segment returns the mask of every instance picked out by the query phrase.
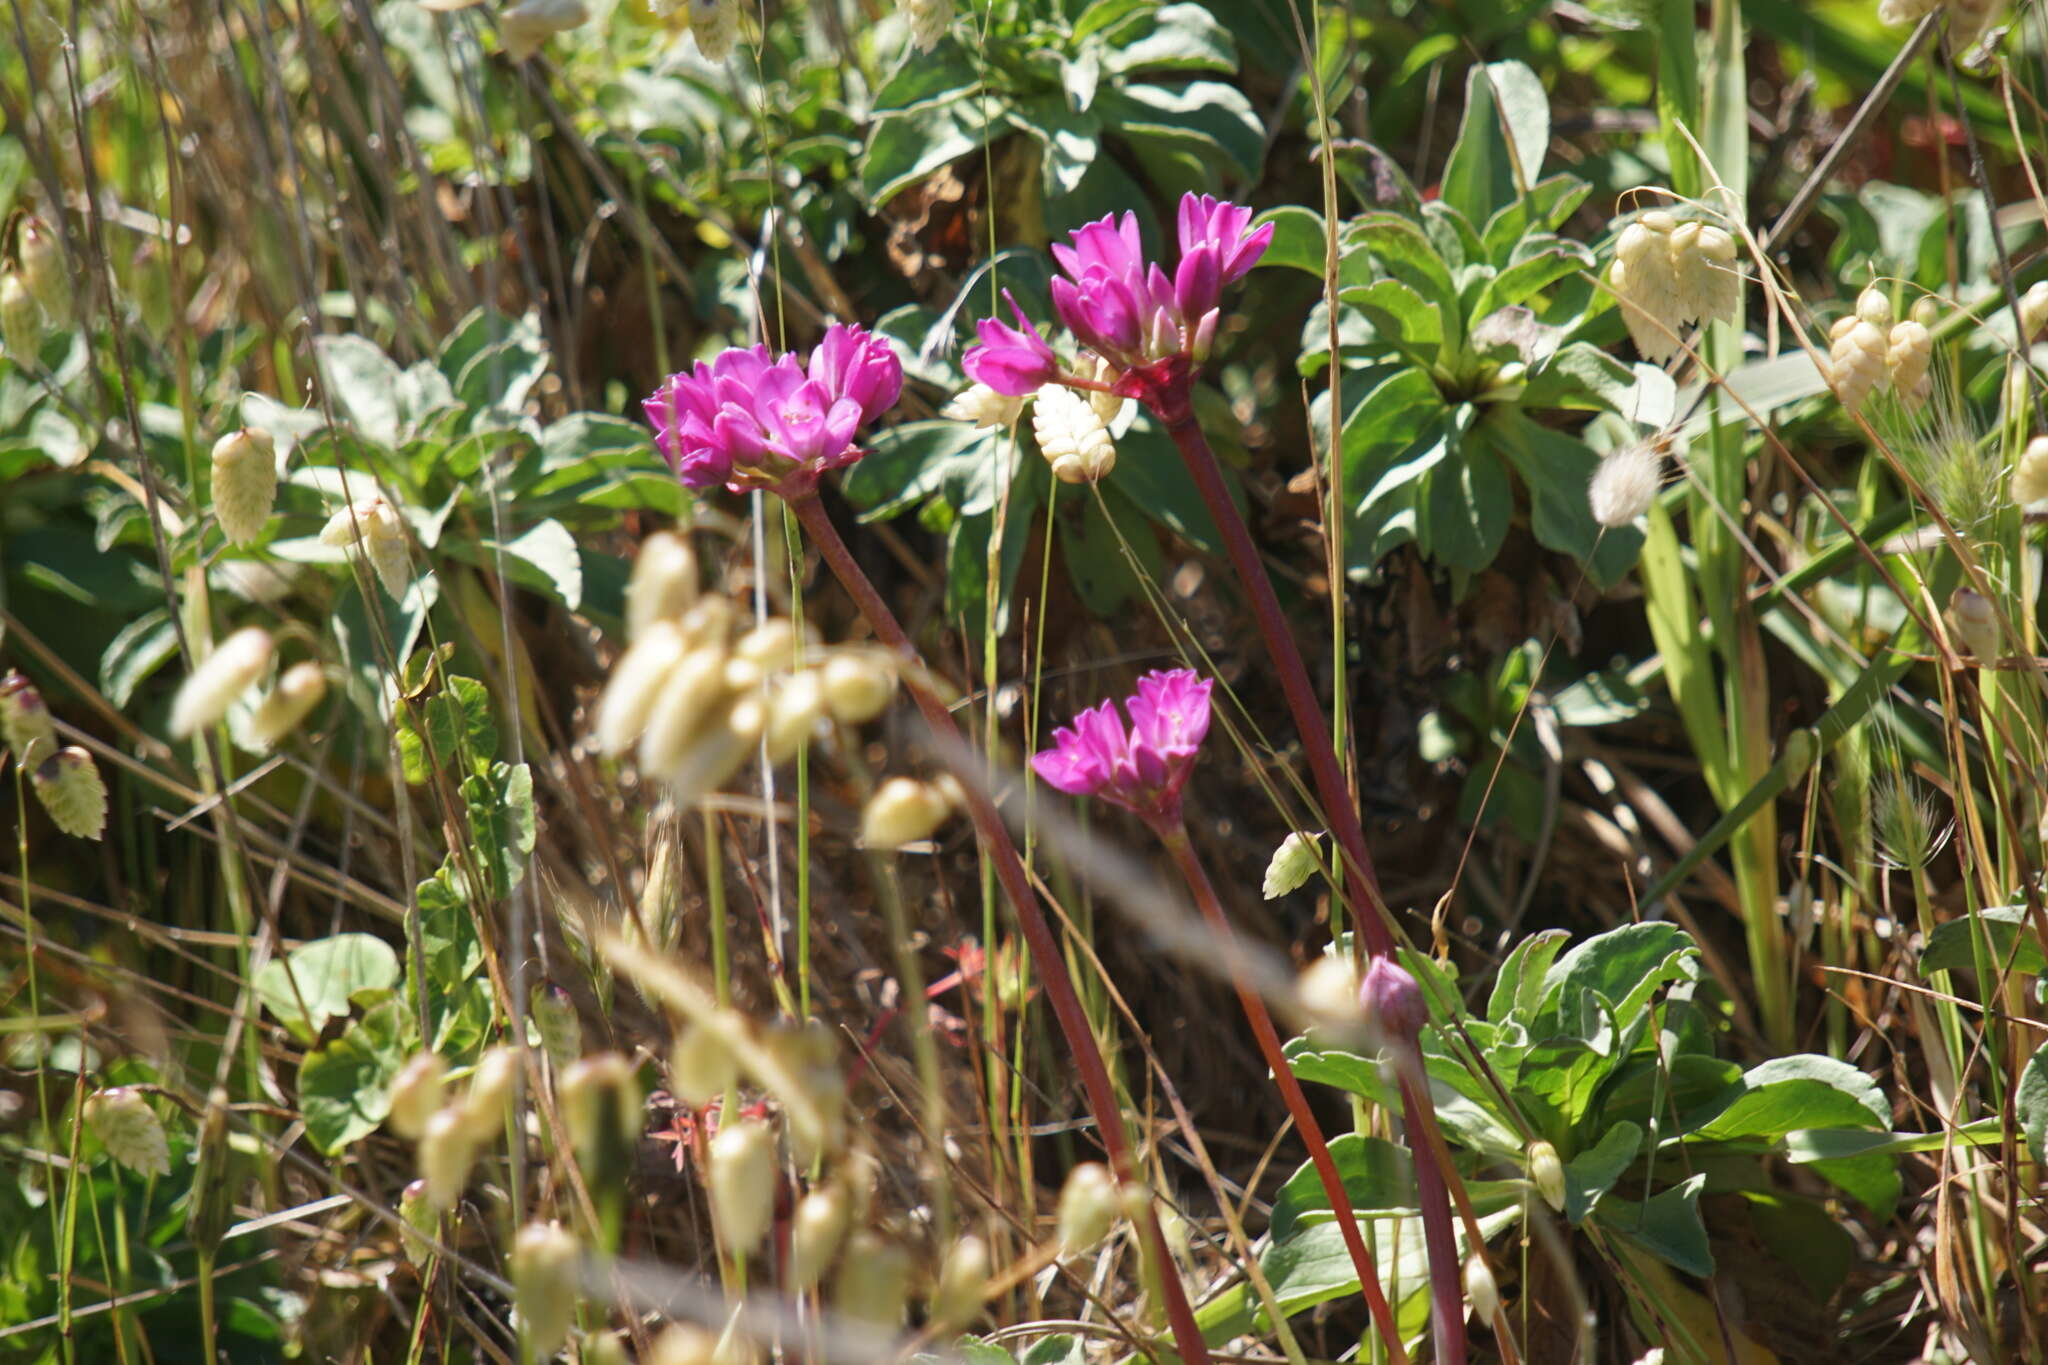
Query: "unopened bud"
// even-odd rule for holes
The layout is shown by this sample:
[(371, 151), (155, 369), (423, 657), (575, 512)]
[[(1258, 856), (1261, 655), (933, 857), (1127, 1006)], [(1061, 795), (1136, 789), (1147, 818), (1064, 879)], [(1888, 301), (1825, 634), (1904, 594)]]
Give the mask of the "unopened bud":
[(2013, 500), (2024, 507), (2048, 498), (2048, 435), (2032, 439), (2025, 448), (2016, 466), (2011, 487)]
[(62, 246), (48, 226), (32, 215), (23, 222), (17, 242), (17, 256), (23, 281), (39, 305), (46, 321), (52, 327), (64, 327), (69, 322), (71, 299), (70, 281)]
[(32, 774), (34, 790), (52, 821), (63, 832), (74, 837), (98, 840), (103, 836), (109, 804), (105, 785), (90, 752), (79, 746), (66, 746), (37, 765)]
[(537, 983), (531, 990), (529, 998), (529, 1015), (543, 1049), (558, 1072), (572, 1065), (582, 1053), (582, 1027), (574, 1002), (560, 986), (550, 983)]
[(224, 434), (211, 450), (212, 493), (214, 512), (224, 535), (234, 545), (252, 544), (266, 526), (275, 502), (277, 483), (274, 440), (268, 431), (260, 427), (247, 427)]
[(835, 651), (821, 669), (825, 707), (835, 719), (848, 724), (861, 724), (881, 714), (893, 698), (897, 684), (897, 673), (890, 658), (874, 650), (847, 649)]
[(416, 1266), (424, 1264), (432, 1250), (428, 1239), (437, 1236), (438, 1215), (427, 1197), (427, 1183), (422, 1179), (415, 1179), (406, 1185), (399, 1200), (398, 1211), (401, 1223), (400, 1246), (408, 1261)]
[(0, 734), (19, 763), (37, 764), (57, 747), (57, 739), (50, 713), (39, 692), (25, 675), (16, 670), (10, 670), (0, 681)]
[(286, 670), (251, 716), (248, 732), (249, 739), (262, 746), (273, 746), (295, 731), (325, 695), (327, 681), (318, 663), (302, 662)]
[(209, 654), (183, 683), (173, 702), (169, 725), (172, 737), (182, 739), (219, 721), (231, 704), (255, 683), (270, 663), (273, 647), (270, 635), (259, 627), (247, 627), (232, 634)]
[(613, 1189), (623, 1184), (642, 1129), (640, 1084), (629, 1060), (617, 1052), (606, 1052), (577, 1060), (563, 1073), (560, 1090), (563, 1112), (579, 1162), (587, 1180), (595, 1189)]
[(1361, 1020), (1358, 976), (1349, 955), (1341, 952), (1325, 953), (1301, 973), (1297, 983), (1297, 995), (1301, 1008), (1315, 1027), (1340, 1031), (1354, 1028)]
[(1084, 397), (1061, 384), (1049, 384), (1039, 390), (1032, 407), (1032, 426), (1042, 456), (1048, 461), (1056, 478), (1067, 483), (1095, 482), (1108, 474), (1115, 465), (1116, 449), (1102, 418)]
[(843, 1187), (833, 1184), (814, 1190), (797, 1203), (792, 1218), (787, 1275), (792, 1289), (808, 1289), (818, 1282), (832, 1263), (845, 1237), (850, 1221), (850, 1200)]
[(1464, 1286), (1473, 1314), (1481, 1323), (1490, 1325), (1499, 1311), (1500, 1303), (1497, 1282), (1483, 1254), (1476, 1252), (1466, 1260), (1464, 1272)]
[(429, 1122), (444, 1104), (447, 1064), (440, 1055), (431, 1051), (423, 1051), (413, 1056), (401, 1069), (391, 1085), (385, 1126), (399, 1137), (416, 1141), (424, 1136)]
[(895, 849), (929, 838), (953, 812), (955, 792), (942, 783), (896, 777), (885, 780), (868, 801), (862, 816), (861, 843), (872, 849)]
[(970, 1234), (963, 1237), (950, 1249), (941, 1266), (930, 1306), (929, 1319), (951, 1331), (963, 1328), (979, 1315), (987, 1291), (991, 1268), (990, 1248), (983, 1238)]
[(1100, 1163), (1088, 1162), (1075, 1166), (1062, 1187), (1057, 1209), (1056, 1236), (1062, 1255), (1075, 1255), (1092, 1249), (1103, 1241), (1115, 1226), (1121, 1207), (1115, 1180), (1108, 1168)]
[(4, 346), (6, 357), (18, 367), (27, 371), (38, 364), (42, 330), (41, 309), (18, 271), (10, 268), (0, 272), (0, 346)]
[(87, 1125), (112, 1157), (122, 1165), (141, 1174), (161, 1176), (170, 1175), (169, 1151), (163, 1123), (142, 1094), (125, 1086), (98, 1091), (84, 1102), (84, 1115)]
[(417, 1163), (425, 1199), (429, 1207), (444, 1212), (454, 1207), (467, 1183), (478, 1145), (461, 1106), (450, 1106), (437, 1111), (428, 1119), (417, 1145)]
[(693, 1024), (686, 1028), (677, 1043), (671, 1058), (670, 1079), (672, 1093), (692, 1108), (702, 1108), (728, 1091), (737, 1080), (738, 1068), (724, 1032), (719, 1028)]
[(1421, 988), (1414, 976), (1387, 952), (1375, 956), (1367, 968), (1359, 993), (1360, 1007), (1368, 1023), (1396, 1042), (1413, 1043), (1428, 1020), (1428, 1007)]
[(909, 1250), (873, 1230), (856, 1231), (850, 1239), (833, 1284), (831, 1299), (835, 1313), (879, 1328), (894, 1329), (901, 1325), (908, 1306), (914, 1265)]
[(744, 1258), (758, 1246), (772, 1222), (775, 1199), (775, 1138), (767, 1123), (756, 1119), (742, 1119), (723, 1125), (710, 1145), (708, 1181), (711, 1200), (718, 1227), (731, 1255)]
[(1526, 1165), (1529, 1179), (1539, 1194), (1553, 1211), (1562, 1212), (1566, 1202), (1565, 1171), (1557, 1149), (1549, 1141), (1538, 1139), (1529, 1144), (1526, 1155)]
[(535, 1358), (550, 1357), (566, 1343), (580, 1295), (581, 1248), (574, 1234), (555, 1222), (527, 1224), (517, 1235), (511, 1257), (514, 1303)]
[(1989, 599), (1969, 588), (1961, 588), (1951, 597), (1948, 613), (1949, 621), (1965, 651), (1981, 663), (1988, 663), (2000, 657), (2000, 629), (1995, 608)]
[(953, 420), (969, 422), (978, 430), (1006, 430), (1017, 425), (1029, 396), (1003, 395), (983, 384), (977, 382), (955, 396), (939, 414)]
[(1271, 856), (1264, 875), (1261, 894), (1265, 900), (1272, 900), (1288, 894), (1304, 885), (1318, 869), (1318, 836), (1296, 831), (1286, 836)]
[[(1131, 401), (1104, 388), (1083, 391), (1088, 402), (1106, 428), (1120, 417)], [(1094, 359), (1088, 376), (1101, 385), (1112, 386), (1122, 375), (1118, 367), (1106, 359), (1098, 356)]]
[(494, 1141), (503, 1131), (517, 1086), (521, 1067), (521, 1057), (518, 1049), (508, 1046), (496, 1046), (486, 1051), (475, 1065), (459, 1110), (474, 1142), (481, 1145)]
[(689, 542), (678, 534), (664, 531), (649, 536), (641, 545), (626, 590), (626, 615), (630, 639), (637, 642), (654, 623), (679, 621), (698, 599), (698, 564)]
[(737, 0), (689, 0), (689, 28), (698, 48), (705, 60), (714, 64), (723, 64), (730, 58), (737, 44), (739, 21)]

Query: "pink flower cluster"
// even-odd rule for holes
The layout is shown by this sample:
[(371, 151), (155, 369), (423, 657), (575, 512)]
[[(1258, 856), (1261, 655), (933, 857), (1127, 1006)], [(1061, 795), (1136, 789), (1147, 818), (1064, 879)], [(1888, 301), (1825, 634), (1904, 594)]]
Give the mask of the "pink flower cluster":
[(894, 405), (904, 382), (900, 361), (885, 341), (856, 326), (833, 324), (812, 352), (807, 368), (793, 351), (774, 358), (765, 346), (733, 348), (670, 377), (643, 406), (656, 431), (656, 445), (682, 482), (692, 488), (788, 488), (813, 482), (820, 472), (854, 463), (864, 452), (853, 443), (857, 429)]
[(1033, 756), (1033, 768), (1045, 782), (1068, 794), (1098, 797), (1145, 816), (1178, 818), (1180, 794), (1210, 723), (1212, 682), (1187, 669), (1150, 672), (1138, 681), (1136, 694), (1124, 702), (1131, 721), (1128, 731), (1113, 700), (1080, 712), (1071, 726), (1055, 729), (1052, 747)]
[[(1251, 209), (1208, 196), (1184, 195), (1178, 214), (1179, 263), (1172, 277), (1144, 257), (1136, 217), (1128, 212), (1087, 224), (1072, 234), (1072, 245), (1054, 244), (1051, 249), (1065, 275), (1051, 284), (1052, 302), (1063, 324), (1084, 345), (1120, 370), (1128, 371), (1177, 356), (1204, 359), (1214, 339), (1223, 287), (1251, 270), (1273, 238), (1272, 224), (1250, 231)], [(1015, 328), (992, 318), (978, 323), (979, 344), (969, 349), (962, 362), (969, 376), (1002, 394), (1027, 395), (1061, 376), (1057, 355), (1006, 291), (1004, 295), (1019, 325)]]

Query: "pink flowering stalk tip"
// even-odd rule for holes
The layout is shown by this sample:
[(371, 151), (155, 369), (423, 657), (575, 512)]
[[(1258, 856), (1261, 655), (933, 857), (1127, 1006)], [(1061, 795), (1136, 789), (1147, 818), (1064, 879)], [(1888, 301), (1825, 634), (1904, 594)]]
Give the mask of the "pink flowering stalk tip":
[[(1050, 284), (1055, 312), (1077, 341), (1126, 375), (1140, 375), (1126, 387), (1134, 396), (1145, 396), (1144, 372), (1164, 366), (1198, 363), (1207, 357), (1218, 326), (1222, 288), (1244, 275), (1260, 258), (1274, 235), (1271, 224), (1249, 231), (1250, 208), (1189, 193), (1181, 202), (1178, 218), (1179, 262), (1172, 275), (1145, 258), (1135, 214), (1110, 215), (1075, 230), (1070, 243), (1050, 247), (1064, 275)], [(1020, 397), (1049, 382), (1075, 382), (1062, 374), (1056, 355), (1011, 299), (1021, 330), (991, 319), (978, 324), (980, 340), (963, 358), (968, 374), (999, 392)]]
[(1210, 722), (1213, 681), (1181, 669), (1148, 673), (1138, 681), (1136, 694), (1124, 702), (1130, 721), (1128, 730), (1113, 700), (1080, 712), (1071, 726), (1055, 729), (1052, 747), (1033, 756), (1033, 768), (1044, 781), (1065, 793), (1101, 798), (1147, 818), (1178, 822), (1180, 797)]
[(885, 341), (856, 326), (833, 324), (811, 354), (807, 367), (793, 351), (774, 358), (765, 346), (729, 349), (669, 378), (643, 406), (656, 431), (656, 445), (682, 482), (695, 490), (723, 485), (736, 492), (755, 488), (808, 489), (823, 471), (852, 464), (864, 453), (853, 441), (859, 428), (888, 410), (900, 395), (903, 379), (900, 361)]
[(1428, 1007), (1420, 986), (1412, 974), (1394, 960), (1392, 954), (1382, 953), (1372, 958), (1360, 987), (1360, 1004), (1367, 1021), (1381, 1030), (1392, 1040), (1404, 1043), (1414, 1043), (1428, 1019)]

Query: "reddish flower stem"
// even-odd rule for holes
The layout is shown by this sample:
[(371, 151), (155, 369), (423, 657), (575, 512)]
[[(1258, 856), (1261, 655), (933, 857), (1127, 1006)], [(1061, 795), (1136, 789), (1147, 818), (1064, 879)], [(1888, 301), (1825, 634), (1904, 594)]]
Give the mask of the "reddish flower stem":
[(1233, 927), (1180, 820), (1174, 816), (1148, 821), (1175, 861), (1201, 912), (1221, 941), (1236, 992), (1256, 1040), (1310, 1156), (1328, 1198), (1376, 1326), (1393, 1365), (1406, 1365), (1407, 1359), (1398, 1325), (1381, 1289), (1375, 1264), (1359, 1229), (1357, 1215), (1319, 1125), (1283, 1053), (1279, 1037), (1265, 1003), (1237, 968), (1237, 941)]
[[(1394, 944), (1378, 889), (1375, 869), (1309, 672), (1245, 522), (1230, 497), (1219, 463), (1192, 410), (1191, 376), (1184, 361), (1163, 363), (1156, 372), (1137, 374), (1138, 392), (1167, 428), (1218, 529), (1238, 577), (1249, 597), (1269, 659), (1275, 668), (1305, 751), (1324, 814), (1343, 857), (1356, 927), (1371, 954), (1393, 953)], [(1465, 1365), (1466, 1345), (1462, 1312), (1446, 1315), (1441, 1308), (1451, 1295), (1462, 1304), (1462, 1270), (1456, 1254), (1446, 1180), (1419, 1122), (1428, 1092), (1402, 1086), (1404, 1128), (1413, 1156), (1432, 1283), (1438, 1365)]]
[[(1064, 957), (1029, 884), (1023, 864), (1001, 816), (983, 788), (981, 773), (961, 773), (966, 803), (979, 838), (1012, 907), (1080, 1077), (1104, 1147), (1120, 1184), (1141, 1183), (1112, 1081), (1066, 967)], [(804, 530), (881, 641), (908, 660), (917, 661), (916, 649), (876, 588), (852, 556), (814, 492), (800, 492), (786, 499)], [(1170, 1327), (1183, 1365), (1209, 1365), (1210, 1356), (1148, 1200), (1137, 1221), (1151, 1261), (1161, 1267), (1160, 1281)], [(904, 683), (949, 763), (971, 753), (949, 710), (912, 669)]]

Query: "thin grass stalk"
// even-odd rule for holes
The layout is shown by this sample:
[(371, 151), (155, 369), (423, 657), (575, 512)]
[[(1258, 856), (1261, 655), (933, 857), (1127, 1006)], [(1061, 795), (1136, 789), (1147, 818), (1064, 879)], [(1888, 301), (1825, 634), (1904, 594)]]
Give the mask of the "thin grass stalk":
[[(1050, 1003), (1079, 1073), (1103, 1144), (1120, 1184), (1130, 1186), (1142, 1183), (1105, 1061), (1089, 1026), (1062, 953), (1033, 894), (1021, 860), (999, 813), (972, 773), (964, 784), (966, 805), (994, 873), (1012, 905)], [(813, 489), (785, 493), (789, 506), (843, 588), (853, 597), (872, 630), (890, 648), (908, 660), (917, 654), (905, 631), (839, 535)], [(1178, 1275), (1164, 1275), (1161, 1287), (1171, 1330), (1184, 1365), (1208, 1365), (1209, 1354)], [(965, 744), (949, 710), (924, 682), (913, 674), (905, 683), (936, 740), (955, 758)], [(1156, 1255), (1166, 1255), (1156, 1216), (1148, 1203), (1137, 1218), (1140, 1236)]]
[(1313, 1163), (1360, 1282), (1360, 1286), (1389, 1359), (1400, 1365), (1407, 1360), (1397, 1322), (1381, 1288), (1375, 1262), (1359, 1231), (1358, 1217), (1313, 1111), (1289, 1065), (1266, 1004), (1239, 969), (1236, 932), (1178, 815), (1149, 818), (1148, 823), (1169, 853), (1206, 921), (1218, 938), (1238, 998), (1259, 1047)]

